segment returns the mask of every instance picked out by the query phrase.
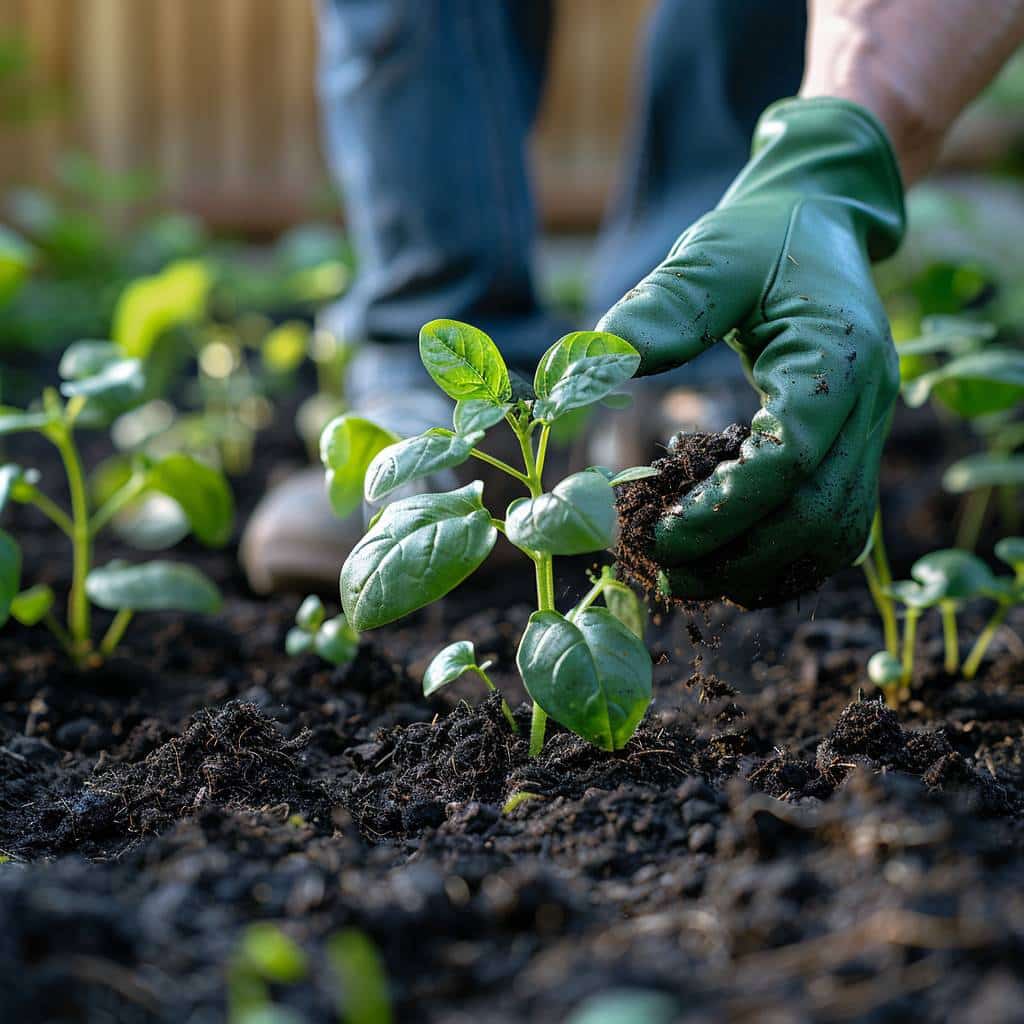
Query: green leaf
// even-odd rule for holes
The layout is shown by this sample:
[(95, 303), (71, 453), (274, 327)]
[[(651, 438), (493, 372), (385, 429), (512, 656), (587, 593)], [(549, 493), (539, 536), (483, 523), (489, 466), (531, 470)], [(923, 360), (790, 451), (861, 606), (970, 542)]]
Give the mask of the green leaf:
[(496, 544), (497, 532), (482, 501), (483, 483), (475, 481), (460, 489), (448, 493), (416, 495), (390, 504), (346, 559), (341, 574), (341, 597), (346, 616), (355, 629), (362, 631), (389, 623), (444, 596), (478, 568)]
[(123, 358), (122, 352), (113, 341), (81, 340), (73, 343), (63, 352), (58, 368), (58, 373), (64, 380), (76, 380), (92, 376), (100, 372), (112, 363), (119, 361)]
[(457, 433), (463, 436), (486, 430), (500, 422), (514, 407), (512, 403), (504, 403), (496, 404), (488, 399), (466, 399), (457, 402), (453, 413), (453, 424)]
[(1000, 560), (1009, 565), (1019, 572), (1024, 568), (1024, 537), (1006, 537), (997, 542), (994, 549), (996, 555)]
[(592, 607), (581, 613), (575, 623), (553, 611), (539, 611), (532, 614), (516, 658), (527, 691), (547, 714), (588, 741), (605, 750), (618, 750), (629, 741), (652, 698), (652, 665), (646, 648), (636, 635), (606, 609)]
[(987, 565), (979, 558), (968, 551), (957, 549), (945, 549), (930, 553), (917, 560), (911, 568), (911, 577), (942, 601), (967, 599), (983, 594), (992, 582), (993, 576)]
[(429, 431), (424, 434), (406, 439), (381, 450), (369, 465), (364, 478), (364, 496), (367, 501), (374, 502), (382, 499), (403, 485), (441, 470), (459, 465), (467, 461), (474, 446), (484, 435), (479, 431), (468, 436)]
[(264, 980), (281, 984), (292, 984), (303, 979), (307, 971), (306, 957), (300, 947), (277, 927), (267, 922), (261, 922), (249, 926), (243, 934), (239, 951), (240, 958), (248, 969)]
[(899, 681), (902, 677), (903, 672), (902, 665), (899, 659), (887, 651), (879, 651), (872, 655), (867, 664), (867, 674), (872, 683), (883, 688)]
[(348, 414), (344, 414), (331, 421), (323, 431), (320, 441), (320, 457), (325, 468), (329, 499), (336, 515), (343, 518), (359, 507), (363, 499), (364, 480), (368, 467), (379, 452), (399, 440), (396, 435), (364, 418)]
[(208, 270), (201, 261), (179, 261), (168, 266), (158, 274), (133, 281), (121, 293), (114, 311), (112, 336), (124, 355), (145, 360), (161, 336), (173, 327), (196, 322), (205, 314), (208, 293), (212, 283)]
[(998, 486), (1018, 486), (1024, 484), (1024, 455), (1005, 455), (984, 453), (968, 456), (950, 465), (943, 474), (942, 483), (944, 489), (951, 493), (960, 494), (987, 487)]
[(315, 595), (309, 595), (304, 599), (297, 612), (295, 618), (296, 624), (303, 630), (310, 632), (317, 630), (324, 622), (326, 615), (326, 611), (320, 598)]
[(20, 583), (21, 563), (21, 549), (15, 540), (5, 531), (0, 530), (0, 625), (4, 624), (9, 616), (12, 603), (17, 595)]
[(157, 560), (140, 564), (131, 564), (121, 560), (115, 560), (102, 567), (93, 570), (86, 578), (86, 592), (91, 602), (104, 609), (142, 611), (173, 610), (212, 613), (220, 608), (221, 596), (216, 586), (197, 569), (187, 564)]
[(609, 482), (597, 472), (583, 471), (567, 478), (555, 486), (553, 490), (534, 499), (524, 498), (515, 501), (507, 508), (506, 529), (509, 540), (521, 548), (558, 555), (584, 554), (609, 548), (614, 540), (615, 518), (614, 495)]
[(314, 634), (299, 627), (292, 627), (287, 631), (285, 642), (285, 649), (287, 654), (294, 657), (311, 652), (314, 646)]
[(442, 649), (432, 660), (423, 675), (423, 694), (428, 696), (455, 681), (468, 671), (480, 671), (486, 668), (477, 664), (474, 644), (470, 641), (457, 641)]
[(921, 322), (922, 336), (897, 343), (897, 352), (900, 357), (941, 354), (948, 352), (959, 355), (978, 350), (998, 334), (995, 324), (970, 320), (956, 316), (937, 315), (927, 317)]
[(600, 400), (602, 405), (613, 410), (619, 411), (631, 408), (634, 404), (634, 398), (631, 394), (625, 393), (610, 393)]
[(512, 397), (512, 390), (508, 370), (498, 348), (488, 335), (469, 324), (439, 318), (424, 325), (419, 335), (419, 349), (422, 362), (437, 386), (455, 400), (485, 400), (494, 405), (503, 405)]
[(611, 477), (609, 482), (612, 487), (658, 475), (658, 470), (651, 466), (647, 465), (628, 468), (623, 470)]
[(926, 587), (912, 580), (897, 581), (889, 585), (884, 591), (887, 595), (916, 610), (924, 610), (935, 606), (941, 599), (941, 593), (930, 587)]
[(343, 994), (338, 1006), (338, 1018), (350, 1024), (393, 1024), (394, 1017), (385, 968), (378, 951), (365, 933), (352, 928), (342, 930), (328, 940), (326, 948), (327, 960), (338, 979)]
[(595, 403), (611, 393), (617, 387), (633, 376), (640, 364), (640, 355), (634, 347), (619, 337), (603, 332), (585, 331), (568, 334), (553, 345), (540, 360), (535, 374), (534, 389), (538, 399), (534, 407), (534, 417), (549, 423), (570, 410)]
[(937, 369), (921, 375), (904, 386), (905, 402), (912, 407), (923, 405), (931, 395), (954, 412), (966, 418), (989, 414), (1013, 407), (1024, 398), (1024, 352), (1003, 348), (991, 348), (957, 357)]
[(53, 605), (54, 597), (52, 589), (44, 584), (37, 584), (17, 594), (11, 602), (10, 613), (17, 621), (26, 626), (33, 626), (43, 619)]
[(347, 664), (355, 658), (359, 647), (359, 634), (348, 622), (343, 614), (325, 621), (314, 636), (313, 648), (321, 658), (336, 666)]
[(2, 512), (7, 502), (12, 496), (15, 485), (23, 476), (23, 468), (16, 464), (9, 463), (0, 466), (0, 512)]
[(642, 641), (645, 637), (648, 618), (647, 607), (635, 592), (625, 584), (617, 581), (607, 583), (603, 596), (605, 604), (611, 613)]
[(137, 359), (118, 359), (108, 363), (92, 375), (72, 380), (66, 380), (60, 387), (61, 394), (69, 398), (79, 396), (89, 399), (92, 407), (98, 410), (99, 414), (109, 418), (132, 407), (144, 398), (145, 380), (142, 363)]
[(182, 509), (194, 534), (203, 544), (214, 547), (222, 547), (230, 540), (234, 521), (234, 501), (230, 486), (221, 472), (189, 455), (178, 453), (164, 457), (146, 468), (147, 486), (173, 499)]
[(0, 406), (0, 435), (29, 431), (41, 431), (56, 422), (58, 418), (54, 413), (47, 411), (23, 411), (12, 407)]

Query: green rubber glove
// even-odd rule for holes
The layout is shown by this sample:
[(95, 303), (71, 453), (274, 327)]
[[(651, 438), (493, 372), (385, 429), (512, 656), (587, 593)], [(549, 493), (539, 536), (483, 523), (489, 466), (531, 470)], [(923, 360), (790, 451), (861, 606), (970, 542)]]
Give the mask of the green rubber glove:
[(896, 161), (883, 129), (871, 114), (854, 104), (832, 98), (777, 102), (762, 115), (755, 134), (751, 159), (716, 208), (680, 236), (667, 259), (604, 315), (598, 327), (629, 340), (642, 354), (642, 375), (680, 366), (723, 338), (738, 353), (762, 400), (739, 460), (721, 465), (709, 479), (681, 499), (655, 527), (652, 555), (662, 568), (661, 588), (676, 597), (698, 599), (726, 597), (748, 608), (773, 604), (810, 589), (857, 557), (866, 541), (876, 502), (880, 458), (898, 388), (898, 363), (886, 316), (872, 280), (870, 262), (893, 254), (904, 232), (903, 189)]

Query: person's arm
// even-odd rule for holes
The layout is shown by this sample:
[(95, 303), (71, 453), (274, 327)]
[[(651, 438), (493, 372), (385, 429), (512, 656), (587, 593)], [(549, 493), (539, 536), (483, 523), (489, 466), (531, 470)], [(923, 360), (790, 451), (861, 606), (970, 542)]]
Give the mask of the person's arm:
[(809, 21), (805, 72), (800, 97), (836, 97), (853, 101), (873, 112), (887, 129), (907, 186), (928, 172), (953, 121), (994, 77), (1024, 39), (1024, 0), (808, 0)]

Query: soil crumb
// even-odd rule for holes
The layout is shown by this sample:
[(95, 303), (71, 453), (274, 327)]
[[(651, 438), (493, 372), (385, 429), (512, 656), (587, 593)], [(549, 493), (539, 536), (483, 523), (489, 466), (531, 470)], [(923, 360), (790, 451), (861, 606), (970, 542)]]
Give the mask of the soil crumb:
[(652, 463), (658, 475), (626, 483), (617, 488), (616, 505), (620, 522), (620, 539), (616, 554), (617, 564), (623, 575), (653, 599), (668, 603), (658, 587), (659, 568), (650, 555), (655, 525), (664, 514), (699, 483), (708, 478), (719, 463), (738, 459), (743, 441), (750, 435), (749, 427), (733, 423), (721, 433), (678, 434), (666, 456)]

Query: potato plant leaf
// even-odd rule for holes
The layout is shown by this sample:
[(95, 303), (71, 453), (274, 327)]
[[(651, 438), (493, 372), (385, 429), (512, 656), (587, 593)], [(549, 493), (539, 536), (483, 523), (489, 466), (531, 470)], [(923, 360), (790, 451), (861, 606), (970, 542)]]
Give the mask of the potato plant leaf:
[(139, 564), (131, 564), (121, 560), (115, 560), (90, 572), (86, 580), (86, 592), (91, 602), (104, 609), (143, 611), (171, 610), (213, 613), (221, 606), (221, 596), (216, 586), (197, 569), (187, 564), (160, 560)]
[(599, 473), (588, 470), (569, 476), (548, 492), (534, 499), (524, 498), (514, 501), (507, 510), (506, 527), (509, 540), (521, 548), (558, 555), (583, 554), (602, 550), (613, 545), (615, 523), (614, 494), (608, 481)]
[(341, 599), (346, 616), (355, 629), (362, 632), (391, 622), (444, 596), (466, 578), (484, 561), (496, 542), (497, 532), (482, 501), (483, 483), (475, 481), (458, 490), (437, 494), (422, 494), (399, 500), (388, 506), (347, 557), (341, 572)]
[(335, 514), (343, 518), (356, 509), (363, 500), (364, 480), (368, 467), (379, 452), (399, 440), (395, 434), (364, 418), (349, 414), (343, 414), (330, 422), (323, 431), (320, 442), (320, 456), (326, 471), (328, 495)]
[(534, 417), (549, 424), (571, 410), (590, 405), (602, 399), (634, 375), (640, 364), (640, 355), (634, 347), (619, 337), (604, 332), (584, 331), (566, 335), (547, 350), (537, 366), (533, 385), (538, 399), (534, 406)]
[(10, 614), (11, 605), (17, 595), (20, 583), (21, 563), (21, 549), (15, 540), (5, 531), (0, 530), (0, 625), (6, 622)]
[(457, 466), (467, 461), (474, 446), (484, 436), (481, 430), (466, 436), (433, 431), (403, 440), (378, 452), (367, 469), (364, 481), (364, 495), (367, 501), (378, 501), (405, 484), (443, 469)]
[(200, 542), (211, 547), (222, 547), (230, 539), (234, 521), (234, 501), (230, 486), (222, 473), (189, 455), (177, 452), (158, 460), (148, 467), (146, 474), (147, 485), (152, 489), (173, 499), (181, 508), (187, 518), (192, 531)]
[(621, 749), (634, 733), (652, 697), (652, 666), (646, 647), (633, 632), (606, 609), (591, 607), (579, 615), (575, 622), (553, 611), (539, 611), (532, 614), (517, 655), (518, 666), (528, 693), (549, 716), (603, 750)]
[(419, 349), (422, 362), (435, 383), (450, 397), (458, 401), (469, 400), (485, 400), (494, 405), (503, 405), (512, 397), (512, 390), (508, 369), (496, 345), (488, 335), (471, 325), (447, 319), (438, 319), (424, 325), (419, 335)]

